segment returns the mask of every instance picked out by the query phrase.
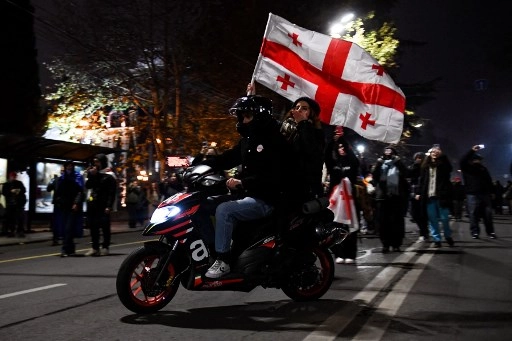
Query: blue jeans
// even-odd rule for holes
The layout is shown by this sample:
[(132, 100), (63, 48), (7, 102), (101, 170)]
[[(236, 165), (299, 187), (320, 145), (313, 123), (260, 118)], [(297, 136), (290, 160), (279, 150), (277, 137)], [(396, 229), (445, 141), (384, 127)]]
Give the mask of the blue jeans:
[(246, 221), (253, 220), (265, 217), (271, 214), (274, 207), (259, 199), (248, 197), (242, 199), (224, 202), (219, 205), (216, 210), (215, 244), (215, 248), (218, 253), (228, 253), (230, 250), (232, 236), (234, 227), (238, 221)]
[(494, 233), (493, 219), (493, 215), (490, 195), (481, 195), (467, 194), (467, 208), (470, 221), (470, 228), (471, 234), (475, 235), (479, 235), (480, 231), (479, 224), (480, 219), (482, 217), (485, 228), (487, 234)]
[(427, 202), (427, 212), (429, 223), (429, 227), (430, 233), (434, 242), (441, 242), (441, 236), (439, 228), (439, 223), (440, 221), (443, 227), (444, 235), (445, 239), (451, 238), (452, 232), (449, 223), (449, 208), (441, 207), (438, 199), (434, 198), (429, 198)]

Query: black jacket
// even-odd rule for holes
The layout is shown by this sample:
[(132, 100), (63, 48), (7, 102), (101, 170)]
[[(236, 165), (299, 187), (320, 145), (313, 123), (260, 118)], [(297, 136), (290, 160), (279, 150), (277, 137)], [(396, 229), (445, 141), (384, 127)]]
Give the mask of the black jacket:
[(466, 194), (491, 194), (493, 191), (493, 183), (492, 178), (489, 173), (486, 167), (480, 163), (474, 163), (471, 161), (476, 153), (472, 150), (464, 155), (460, 162), (460, 166), (463, 176), (465, 186)]
[(406, 176), (410, 181), (410, 190), (411, 194), (415, 195), (419, 195), (420, 193), (420, 186), (421, 167), (421, 163), (415, 162), (414, 161), (407, 169), (407, 176)]
[(390, 195), (388, 192), (386, 177), (382, 172), (382, 167), (385, 161), (386, 162), (383, 158), (379, 158), (376, 163), (374, 169), (372, 173), (373, 177), (373, 182), (376, 190), (375, 195), (375, 200), (384, 200), (388, 199), (393, 196), (398, 196), (403, 199), (406, 205), (408, 198), (409, 188), (406, 179), (407, 173), (407, 169), (406, 167), (398, 156), (394, 155), (391, 159), (391, 163), (395, 166), (399, 173), (398, 178), (398, 195)]
[(54, 195), (54, 204), (60, 208), (64, 210), (71, 210), (73, 205), (76, 204), (81, 211), (83, 202), (84, 195), (83, 180), (82, 175), (77, 172), (73, 171), (71, 174), (65, 173), (58, 178)]
[(441, 207), (450, 207), (452, 199), (452, 191), (451, 172), (453, 168), (447, 156), (443, 154), (441, 154), (434, 163), (433, 159), (429, 156), (427, 156), (422, 164), (420, 182), (420, 191), (419, 191), (422, 200), (427, 200), (429, 195), (428, 194), (430, 175), (430, 168), (436, 169), (436, 184), (435, 197), (439, 200)]
[[(2, 186), (2, 194), (6, 199), (6, 206), (16, 206), (21, 207), (25, 205), (26, 201), (26, 189), (22, 182), (18, 180), (14, 180), (6, 182)], [(20, 191), (16, 194), (10, 190), (17, 189)]]
[(322, 174), (324, 159), (325, 139), (323, 130), (315, 128), (313, 124), (308, 120), (304, 120), (297, 124), (295, 133), (289, 137), (289, 141), (291, 148), (295, 174), (298, 175), (296, 181), (296, 186), (300, 187), (297, 191), (303, 194), (299, 194), (303, 197), (305, 201), (315, 197), (323, 195)]
[(94, 209), (103, 210), (106, 208), (112, 209), (116, 196), (117, 183), (115, 178), (110, 174), (98, 171), (96, 174), (88, 174), (87, 180), (85, 185), (87, 189), (91, 190), (87, 199), (88, 209)]
[(235, 167), (241, 165), (241, 171), (236, 177), (241, 180), (245, 195), (263, 200), (270, 204), (277, 204), (282, 198), (281, 194), (290, 187), (288, 168), (290, 164), (290, 149), (286, 140), (279, 130), (279, 123), (273, 119), (262, 122), (257, 122), (257, 127), (253, 129), (250, 135), (241, 138), (237, 145), (214, 158), (202, 161), (202, 163), (210, 166), (216, 170), (227, 170)]
[[(331, 192), (332, 188), (339, 184), (343, 178), (347, 177), (353, 186), (355, 186), (359, 172), (359, 168), (360, 164), (359, 160), (349, 145), (343, 137), (341, 137), (336, 141), (329, 143), (326, 155), (325, 164), (330, 177), (330, 184), (329, 193)], [(338, 147), (339, 143), (343, 145), (346, 155), (341, 157), (338, 152)]]

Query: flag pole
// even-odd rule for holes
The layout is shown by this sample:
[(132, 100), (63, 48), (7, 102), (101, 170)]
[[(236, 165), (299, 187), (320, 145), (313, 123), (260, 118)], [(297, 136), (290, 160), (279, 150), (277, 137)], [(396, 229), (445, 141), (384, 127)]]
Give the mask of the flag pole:
[(247, 89), (247, 95), (254, 95), (256, 92), (255, 86), (255, 82), (256, 76), (259, 70), (261, 69), (260, 66), (262, 62), (262, 55), (261, 51), (263, 51), (265, 43), (269, 34), (269, 29), (271, 21), (273, 15), (270, 11), (268, 18), (261, 47), (259, 55), (254, 69), (250, 84)]

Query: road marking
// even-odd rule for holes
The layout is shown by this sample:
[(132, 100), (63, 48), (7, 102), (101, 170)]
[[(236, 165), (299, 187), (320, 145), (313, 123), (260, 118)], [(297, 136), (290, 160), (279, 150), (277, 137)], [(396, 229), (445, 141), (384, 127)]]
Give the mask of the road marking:
[(64, 283), (60, 283), (58, 284), (50, 285), (42, 287), (25, 290), (8, 294), (0, 295), (0, 299), (2, 299), (20, 295), (30, 293), (39, 291), (44, 290), (46, 290), (58, 287), (68, 285)]
[(376, 313), (372, 315), (358, 333), (352, 340), (356, 341), (369, 340), (381, 340), (388, 327), (391, 320), (401, 306), (410, 291), (427, 265), (430, 261), (434, 254), (424, 254), (415, 262), (418, 266), (408, 271), (393, 288), (376, 309), (379, 313), (377, 317)]
[(378, 273), (372, 281), (366, 285), (364, 289), (354, 296), (350, 301), (358, 303), (358, 308), (354, 309), (352, 306), (349, 312), (346, 305), (332, 315), (327, 319), (315, 330), (306, 337), (303, 341), (328, 341), (335, 340), (337, 336), (345, 329), (358, 314), (362, 310), (364, 305), (369, 305), (383, 289), (387, 287), (394, 278), (402, 269), (399, 267), (393, 267), (393, 264), (402, 264), (410, 262), (412, 258), (416, 256), (416, 250), (420, 247), (414, 244), (409, 247), (388, 266)]
[[(16, 258), (4, 260), (0, 260), (0, 264), (18, 261), (28, 260), (42, 258), (51, 257), (60, 255), (60, 251), (59, 253), (55, 253), (39, 255), (35, 256)], [(115, 248), (117, 247), (130, 245), (143, 243), (150, 240), (145, 240), (141, 241), (138, 241), (120, 244), (111, 245), (110, 248)], [(84, 249), (76, 250), (76, 253), (84, 252), (90, 250), (90, 248), (88, 248)]]

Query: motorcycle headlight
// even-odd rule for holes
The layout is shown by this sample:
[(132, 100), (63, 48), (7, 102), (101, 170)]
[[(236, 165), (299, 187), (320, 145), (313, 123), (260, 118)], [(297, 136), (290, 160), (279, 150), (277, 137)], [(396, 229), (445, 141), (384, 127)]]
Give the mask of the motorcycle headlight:
[(150, 223), (154, 224), (158, 224), (175, 216), (181, 212), (180, 208), (176, 206), (163, 206), (165, 207), (157, 208), (154, 212), (150, 220)]

